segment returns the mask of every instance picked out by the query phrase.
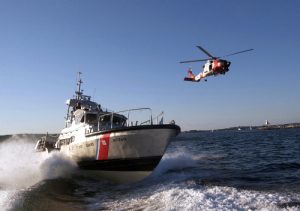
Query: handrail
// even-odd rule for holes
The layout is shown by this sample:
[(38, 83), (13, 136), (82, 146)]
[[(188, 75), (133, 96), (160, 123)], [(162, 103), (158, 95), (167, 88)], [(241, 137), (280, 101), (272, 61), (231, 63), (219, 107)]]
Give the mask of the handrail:
[[(158, 120), (161, 115), (162, 117), (161, 121), (163, 124), (163, 118), (164, 112), (163, 111), (155, 117), (152, 119), (156, 119), (156, 123), (159, 124), (159, 121)], [(161, 123), (160, 122), (160, 124), (161, 124)]]
[(114, 113), (121, 113), (130, 111), (141, 110), (150, 110), (152, 114), (152, 109), (151, 108), (143, 107), (142, 108), (138, 108), (128, 109), (116, 112)]
[[(129, 114), (133, 111), (145, 110), (149, 110), (150, 112), (150, 119), (141, 123), (141, 125), (149, 122), (152, 126), (153, 122), (152, 114), (152, 110), (153, 109), (144, 107), (142, 108), (136, 108), (123, 110), (116, 112), (111, 112), (101, 115), (99, 115), (98, 120), (98, 132), (100, 129), (100, 119), (105, 116), (110, 116), (110, 128), (113, 128), (113, 120), (114, 114), (119, 114), (123, 113), (128, 112), (127, 117), (127, 126), (131, 126), (129, 125), (130, 121)], [(162, 115), (163, 115), (163, 112), (156, 117), (157, 118)]]
[(153, 124), (152, 115), (152, 110), (151, 108), (143, 107), (144, 108), (140, 108), (128, 109), (117, 112), (115, 112), (119, 114), (120, 113), (128, 112), (127, 121), (127, 126), (129, 126), (129, 121), (130, 123), (129, 118), (130, 120), (129, 116), (129, 115), (131, 111), (146, 110), (150, 110), (150, 117), (151, 125)]

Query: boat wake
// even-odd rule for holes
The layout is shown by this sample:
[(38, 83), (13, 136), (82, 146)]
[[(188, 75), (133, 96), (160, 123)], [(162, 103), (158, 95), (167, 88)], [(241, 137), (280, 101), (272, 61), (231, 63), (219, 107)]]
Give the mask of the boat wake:
[(49, 155), (39, 166), (40, 173), (43, 180), (48, 179), (65, 178), (69, 178), (75, 173), (77, 169), (77, 165), (75, 161), (69, 159), (59, 152), (51, 152)]
[(167, 184), (159, 186), (154, 186), (150, 188), (136, 191), (135, 193), (128, 193), (122, 196), (115, 197), (119, 199), (107, 200), (101, 204), (100, 196), (95, 203), (89, 207), (91, 210), (99, 207), (104, 209), (117, 210), (121, 209), (124, 210), (138, 210), (142, 209), (153, 210), (281, 210), (285, 208), (289, 210), (299, 210), (299, 195), (296, 200), (294, 195), (283, 193), (270, 193), (246, 190), (240, 190), (230, 187), (220, 187), (216, 186), (212, 187), (206, 186), (200, 186), (196, 181), (185, 181), (187, 182), (176, 184)]
[[(227, 156), (223, 154), (213, 154), (205, 153), (195, 155), (186, 149), (181, 149), (174, 152), (167, 152), (163, 157), (159, 164), (150, 177), (154, 179), (162, 175), (168, 175), (168, 177), (170, 173), (176, 173), (177, 176), (179, 172), (188, 172), (188, 175), (192, 176), (194, 171), (193, 170), (200, 166), (202, 162), (214, 160), (220, 160)], [(197, 173), (199, 177), (199, 172), (197, 172)]]
[(26, 188), (40, 181), (39, 169), (36, 167), (40, 165), (42, 159), (41, 154), (34, 153), (34, 144), (29, 140), (25, 138), (20, 138), (19, 136), (15, 135), (0, 144), (0, 157), (1, 155), (0, 164), (0, 185), (1, 189), (5, 188), (6, 189), (22, 188)]
[(15, 135), (10, 138), (0, 143), (0, 207), (9, 209), (10, 205), (10, 201), (14, 199), (18, 193), (38, 183), (43, 180), (59, 178), (60, 177), (69, 177), (76, 169), (76, 164), (68, 159), (58, 152), (54, 152), (49, 154), (43, 153), (36, 153), (34, 150), (35, 143), (29, 137), (23, 136)]
[[(90, 202), (87, 209), (94, 210), (94, 209), (125, 210), (139, 210), (143, 209), (152, 210), (282, 210), (286, 209), (291, 210), (299, 210), (300, 200), (300, 194), (296, 194), (291, 192), (283, 192), (248, 190), (225, 186), (217, 186), (204, 183), (205, 173), (198, 171), (197, 167), (207, 160), (216, 159), (222, 159), (223, 155), (212, 155), (206, 154), (196, 155), (192, 155), (188, 152), (183, 152), (166, 153), (158, 167), (150, 177), (134, 185), (127, 186), (116, 186), (112, 187), (110, 192), (102, 193), (97, 193)], [(100, 188), (96, 186), (89, 190), (92, 192)]]
[(81, 176), (77, 176), (76, 165), (55, 151), (43, 157), (41, 153), (33, 153), (33, 144), (30, 140), (13, 138), (0, 144), (0, 207), (4, 210), (15, 208), (27, 208), (31, 210), (37, 208), (55, 210), (71, 210), (75, 209), (88, 210), (140, 210), (144, 209), (149, 210), (299, 210), (300, 204), (300, 192), (273, 189), (269, 190), (263, 189), (241, 188), (224, 183), (213, 183), (212, 178), (223, 180), (227, 177), (222, 174), (224, 166), (216, 164), (226, 161), (229, 157), (226, 153), (220, 152), (193, 153), (188, 149), (179, 149), (167, 151), (156, 169), (151, 176), (142, 181), (128, 185), (119, 185), (97, 180), (87, 179)]
[(189, 154), (184, 151), (180, 151), (182, 152), (172, 153), (166, 153), (163, 157), (159, 164), (155, 170), (152, 175), (154, 176), (154, 177), (165, 173), (169, 171), (182, 170), (188, 168), (197, 166), (197, 161), (199, 157), (195, 156)]

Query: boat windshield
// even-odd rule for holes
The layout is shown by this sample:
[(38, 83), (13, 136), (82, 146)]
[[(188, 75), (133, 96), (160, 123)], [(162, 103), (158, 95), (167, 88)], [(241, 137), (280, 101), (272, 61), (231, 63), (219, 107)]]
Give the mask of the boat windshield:
[(105, 115), (101, 116), (99, 123), (99, 124), (102, 128), (102, 126), (108, 127), (112, 126), (113, 128), (124, 127), (126, 122), (126, 117), (120, 116), (122, 115), (117, 115), (113, 116), (113, 122), (111, 125), (111, 114), (107, 114), (109, 115)]
[(97, 114), (95, 113), (87, 113), (86, 116), (85, 122), (89, 124), (97, 124), (98, 122)]

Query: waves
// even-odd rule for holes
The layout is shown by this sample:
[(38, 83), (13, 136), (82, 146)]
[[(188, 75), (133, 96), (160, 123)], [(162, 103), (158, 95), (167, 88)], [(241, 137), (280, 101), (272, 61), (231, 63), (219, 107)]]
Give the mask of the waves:
[(95, 191), (88, 204), (86, 209), (91, 210), (97, 209), (110, 210), (273, 210), (300, 210), (300, 192), (268, 190), (270, 191), (245, 189), (224, 185), (216, 185), (211, 182), (206, 182), (206, 180), (212, 180), (214, 177), (220, 180), (226, 176), (214, 171), (204, 171), (208, 167), (204, 165), (208, 162), (220, 162), (227, 159), (228, 155), (221, 153), (220, 154), (200, 153), (196, 155), (187, 150), (170, 152), (165, 155), (155, 172), (147, 179), (139, 183), (128, 186), (110, 186), (110, 191), (103, 193), (97, 193), (96, 189), (100, 189), (104, 185), (99, 186), (95, 185), (91, 191)]
[(48, 158), (47, 158), (40, 164), (39, 169), (43, 180), (46, 179), (65, 178), (69, 178), (74, 174), (77, 169), (77, 164), (73, 161), (63, 156), (61, 153), (57, 152), (51, 152)]
[(107, 210), (202, 210), (281, 210), (285, 209), (292, 210), (299, 210), (300, 200), (300, 193), (268, 191), (262, 191), (242, 189), (233, 187), (208, 184), (203, 182), (206, 177), (211, 175), (207, 175), (202, 171), (198, 171), (198, 167), (202, 165), (205, 161), (213, 159), (221, 160), (224, 155), (213, 155), (206, 154), (192, 155), (187, 151), (166, 154), (155, 172), (147, 179), (139, 183), (133, 185), (117, 186), (111, 185), (109, 191), (101, 192), (96, 191), (104, 187), (102, 184), (98, 186), (94, 184), (90, 191), (94, 193), (86, 208), (88, 210), (100, 209)]
[(57, 152), (48, 154), (44, 153), (35, 153), (34, 148), (35, 142), (29, 137), (15, 135), (0, 143), (0, 207), (10, 207), (10, 203), (21, 192), (44, 180), (70, 176), (76, 169), (76, 164)]
[(172, 142), (168, 150), (158, 166), (151, 176), (140, 182), (128, 185), (117, 185), (105, 181), (93, 180), (77, 174), (76, 164), (57, 153), (53, 153), (44, 155), (33, 152), (34, 143), (30, 140), (15, 137), (0, 143), (0, 207), (5, 210), (10, 208), (19, 209), (25, 208), (29, 210), (39, 209), (60, 210), (199, 210), (300, 210), (299, 173), (299, 167), (300, 159), (298, 151), (300, 148), (299, 139), (295, 139), (293, 135), (289, 134), (291, 138), (277, 140), (276, 135), (272, 142), (261, 141), (261, 137), (264, 133), (255, 134), (248, 133), (246, 138), (242, 136), (238, 138), (234, 133), (229, 133), (222, 139), (221, 135), (202, 138), (201, 134), (191, 141), (187, 138)]
[(20, 138), (19, 136), (12, 136), (10, 139), (5, 141), (0, 144), (0, 188), (5, 189), (24, 188), (29, 187), (34, 184), (41, 180), (37, 166), (39, 166), (42, 159), (41, 155), (33, 152), (34, 148), (34, 144), (28, 140), (24, 138)]
[(172, 154), (166, 154), (161, 161), (158, 166), (153, 173), (153, 176), (157, 176), (172, 170), (172, 171), (177, 170), (182, 170), (186, 168), (193, 167), (195, 167), (197, 164), (197, 158), (196, 156), (192, 156), (187, 153), (183, 151), (181, 152), (180, 152)]
[[(191, 181), (189, 184), (165, 185), (161, 187), (155, 187), (141, 194), (129, 194), (116, 200), (106, 201), (101, 204), (100, 208), (116, 210), (138, 210), (142, 209), (153, 210), (280, 210), (286, 205), (298, 204), (292, 200), (296, 197), (288, 194), (272, 193), (264, 193), (253, 191), (240, 190), (230, 187), (211, 187), (199, 186)], [(289, 210), (298, 210), (297, 206), (288, 206)], [(92, 206), (91, 204), (90, 209), (98, 207), (99, 209), (99, 204)]]

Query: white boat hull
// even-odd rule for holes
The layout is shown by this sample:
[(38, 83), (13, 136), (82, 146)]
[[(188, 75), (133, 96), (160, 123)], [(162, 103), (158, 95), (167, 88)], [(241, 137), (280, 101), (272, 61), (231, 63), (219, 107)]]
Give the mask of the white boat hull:
[(81, 140), (77, 140), (67, 145), (62, 145), (60, 151), (75, 160), (80, 168), (90, 175), (111, 180), (118, 182), (131, 182), (140, 180), (149, 175), (153, 171), (160, 161), (172, 137), (174, 137), (180, 132), (180, 128), (176, 125), (150, 125), (146, 126), (137, 126), (118, 129), (115, 129), (89, 134)]

